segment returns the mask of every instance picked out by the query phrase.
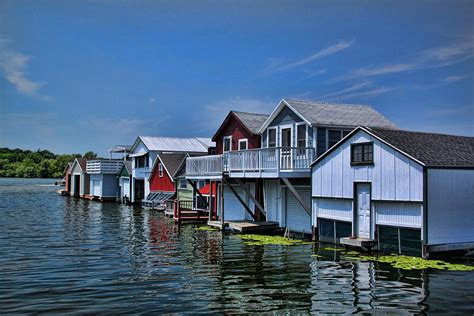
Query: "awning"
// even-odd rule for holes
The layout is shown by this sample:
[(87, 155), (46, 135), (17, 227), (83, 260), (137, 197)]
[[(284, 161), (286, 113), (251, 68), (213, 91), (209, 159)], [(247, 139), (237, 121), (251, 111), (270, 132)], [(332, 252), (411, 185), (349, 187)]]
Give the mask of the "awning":
[(147, 152), (139, 152), (141, 153), (137, 153), (129, 155), (129, 157), (138, 157), (143, 156), (147, 154)]
[(173, 197), (175, 193), (173, 192), (153, 192), (149, 194), (148, 195), (144, 201), (147, 202), (155, 201), (160, 202), (165, 202)]

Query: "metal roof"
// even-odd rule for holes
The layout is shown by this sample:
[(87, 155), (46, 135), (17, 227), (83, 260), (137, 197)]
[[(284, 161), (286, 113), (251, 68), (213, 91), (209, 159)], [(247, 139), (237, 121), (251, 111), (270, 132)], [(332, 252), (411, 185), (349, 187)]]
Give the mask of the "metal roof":
[(202, 138), (187, 138), (165, 137), (161, 137), (139, 136), (137, 140), (132, 148), (132, 152), (139, 138), (143, 143), (150, 151), (171, 152), (198, 152), (207, 153), (210, 146), (215, 146), (215, 143), (208, 139)]

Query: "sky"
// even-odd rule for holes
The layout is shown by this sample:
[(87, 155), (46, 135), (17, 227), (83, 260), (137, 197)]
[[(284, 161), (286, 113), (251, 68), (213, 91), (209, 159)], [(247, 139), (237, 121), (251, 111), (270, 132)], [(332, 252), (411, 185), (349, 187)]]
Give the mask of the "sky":
[(474, 136), (474, 1), (160, 1), (97, 0), (93, 1), (56, 1), (0, 0), (0, 147), (50, 150), (57, 153), (83, 153), (91, 149), (105, 156), (109, 148), (117, 144), (130, 144), (139, 136), (211, 137), (230, 109), (268, 114), (285, 98), (371, 105), (402, 129)]

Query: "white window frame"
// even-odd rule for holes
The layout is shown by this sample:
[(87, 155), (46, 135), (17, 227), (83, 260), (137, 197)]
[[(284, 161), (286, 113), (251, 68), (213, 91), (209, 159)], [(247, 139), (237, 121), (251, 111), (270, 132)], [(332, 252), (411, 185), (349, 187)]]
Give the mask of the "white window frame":
[(159, 171), (159, 177), (162, 178), (164, 173), (163, 166), (162, 162), (161, 164), (160, 162), (158, 167)]
[(294, 134), (294, 128), (293, 124), (286, 124), (288, 125), (283, 125), (279, 126), (279, 139), (277, 148), (278, 147), (282, 147), (282, 130), (290, 128), (291, 130), (291, 142), (290, 147), (295, 147), (294, 144), (294, 139), (295, 141)]
[(296, 124), (296, 143), (294, 147), (298, 147), (299, 136), (298, 133), (298, 127), (301, 125), (305, 125), (305, 146), (307, 149), (308, 145), (309, 138), (308, 131), (308, 126), (305, 122), (301, 122)]
[[(231, 152), (232, 150), (232, 135), (228, 136), (224, 136), (223, 139), (223, 153), (227, 152)], [(229, 139), (229, 151), (225, 151), (225, 143), (226, 139)]]
[(245, 143), (246, 144), (246, 148), (245, 150), (249, 149), (248, 148), (248, 139), (246, 138), (244, 139), (239, 139), (238, 142), (238, 149), (239, 151), (242, 150), (241, 147), (241, 143)]
[(269, 131), (271, 130), (275, 130), (275, 148), (278, 147), (278, 142), (277, 127), (270, 127), (268, 128), (267, 129), (267, 146), (265, 147), (269, 148), (273, 148), (274, 147), (269, 147)]

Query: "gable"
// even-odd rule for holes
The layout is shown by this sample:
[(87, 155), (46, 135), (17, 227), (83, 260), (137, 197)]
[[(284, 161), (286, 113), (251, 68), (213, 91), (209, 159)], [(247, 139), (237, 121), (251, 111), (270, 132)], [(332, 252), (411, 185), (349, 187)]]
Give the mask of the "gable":
[(303, 121), (296, 113), (287, 106), (285, 105), (281, 110), (275, 117), (274, 119), (269, 122), (268, 127), (277, 126), (279, 125), (290, 124), (297, 122), (298, 123)]
[(216, 143), (216, 147), (219, 141), (222, 142), (222, 137), (232, 135), (237, 132), (240, 134), (245, 135), (246, 138), (250, 138), (252, 135), (244, 125), (237, 119), (235, 117), (231, 112), (228, 117), (221, 126), (217, 132), (213, 137), (213, 141), (217, 142)]
[(130, 152), (130, 155), (133, 155), (144, 154), (148, 152), (149, 152), (149, 150), (145, 145), (141, 139), (142, 138), (138, 137), (133, 146)]
[(123, 165), (120, 172), (118, 176), (121, 177), (129, 177), (130, 175), (126, 167), (124, 166), (126, 165)]
[(84, 171), (82, 171), (80, 166), (78, 162), (76, 160), (73, 165), (73, 167), (71, 173), (81, 173)]

